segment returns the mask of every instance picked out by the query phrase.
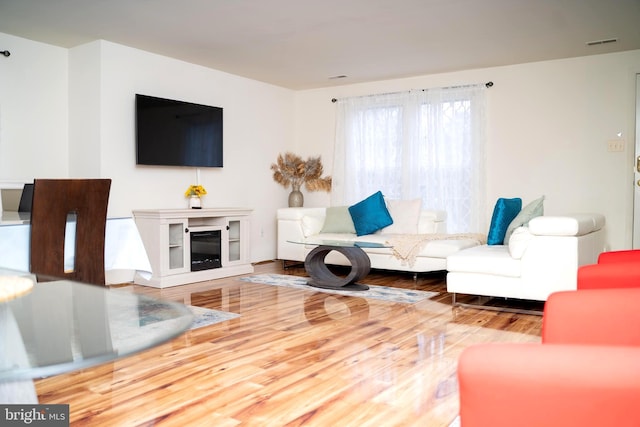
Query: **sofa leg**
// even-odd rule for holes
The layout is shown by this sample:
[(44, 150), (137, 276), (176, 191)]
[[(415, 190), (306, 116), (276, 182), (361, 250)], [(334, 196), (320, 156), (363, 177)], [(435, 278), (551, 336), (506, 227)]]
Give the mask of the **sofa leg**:
[(543, 304), (541, 308), (524, 308), (512, 307), (501, 305), (494, 306), (487, 303), (496, 297), (484, 296), (476, 296), (477, 303), (469, 302), (458, 302), (456, 298), (456, 293), (452, 293), (452, 307), (458, 307), (475, 309), (480, 310), (484, 310), (531, 315), (536, 315), (540, 316), (543, 315)]

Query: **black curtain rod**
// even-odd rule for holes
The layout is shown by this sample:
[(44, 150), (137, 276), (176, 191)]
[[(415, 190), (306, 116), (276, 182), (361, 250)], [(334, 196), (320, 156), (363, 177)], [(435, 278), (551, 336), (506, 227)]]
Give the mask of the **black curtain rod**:
[(0, 51), (0, 54), (6, 57), (9, 57), (10, 56), (10, 52), (7, 50), (3, 50), (5, 51)]
[[(476, 85), (461, 85), (457, 86), (453, 86), (445, 87), (445, 89), (449, 89), (460, 88), (475, 86)], [(488, 81), (490, 82), (485, 83), (485, 87), (487, 88), (491, 88), (494, 84), (492, 81)], [(387, 93), (372, 95), (364, 95), (367, 96), (374, 96), (391, 94), (396, 93), (401, 93), (399, 92), (389, 92), (391, 93)], [(338, 99), (332, 97), (331, 102), (334, 103), (338, 101)], [(429, 90), (427, 89), (422, 89), (422, 91)]]

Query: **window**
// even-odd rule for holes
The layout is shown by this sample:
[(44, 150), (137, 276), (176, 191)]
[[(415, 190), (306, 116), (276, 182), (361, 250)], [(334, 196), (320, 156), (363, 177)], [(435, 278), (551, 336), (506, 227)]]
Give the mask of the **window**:
[(480, 232), (485, 227), (484, 204), (485, 87), (481, 86), (469, 86), (349, 98), (338, 101), (332, 196), (332, 205), (341, 205), (354, 203), (379, 190), (389, 199), (422, 199), (424, 208), (439, 209), (447, 212), (447, 224), (449, 233)]

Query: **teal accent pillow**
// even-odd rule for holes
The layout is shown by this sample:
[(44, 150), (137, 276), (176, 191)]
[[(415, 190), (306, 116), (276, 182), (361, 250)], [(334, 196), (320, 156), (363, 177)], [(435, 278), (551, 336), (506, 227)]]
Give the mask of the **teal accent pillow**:
[(349, 207), (348, 209), (353, 221), (357, 236), (371, 234), (380, 229), (393, 224), (393, 220), (386, 206), (382, 193), (378, 191), (365, 199)]
[(495, 204), (487, 240), (487, 245), (502, 245), (504, 241), (507, 228), (520, 211), (522, 207), (522, 200), (519, 198), (513, 198), (509, 199), (503, 198), (499, 198)]
[(516, 228), (523, 226), (528, 225), (529, 221), (534, 218), (540, 216), (544, 215), (544, 208), (543, 203), (546, 196), (543, 196), (531, 202), (522, 209), (509, 225), (505, 234), (504, 241), (505, 245), (509, 243), (509, 239)]
[(326, 208), (326, 214), (324, 224), (320, 233), (356, 233), (355, 227), (351, 216), (347, 206), (340, 206), (338, 207), (330, 207)]

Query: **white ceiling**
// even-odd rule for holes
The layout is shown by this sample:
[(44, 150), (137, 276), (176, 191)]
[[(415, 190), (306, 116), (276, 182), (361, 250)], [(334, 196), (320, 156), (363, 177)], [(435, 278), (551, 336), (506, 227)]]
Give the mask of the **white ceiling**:
[[(640, 0), (0, 0), (0, 32), (6, 33), (67, 48), (102, 39), (156, 53), (253, 79), (297, 90), (562, 58), (640, 49)], [(617, 38), (616, 42), (587, 47), (586, 42)], [(341, 79), (329, 79), (340, 75), (348, 76)]]

